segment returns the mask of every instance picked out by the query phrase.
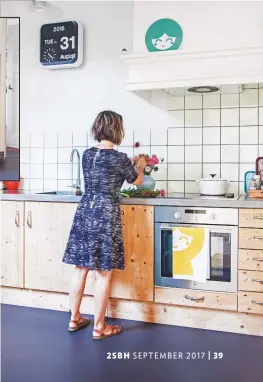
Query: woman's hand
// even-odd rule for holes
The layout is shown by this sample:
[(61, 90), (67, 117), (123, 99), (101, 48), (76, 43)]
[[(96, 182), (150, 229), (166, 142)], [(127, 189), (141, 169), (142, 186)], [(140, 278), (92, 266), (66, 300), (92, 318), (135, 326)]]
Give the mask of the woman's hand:
[(139, 157), (135, 156), (131, 158), (130, 159), (133, 165), (137, 164), (138, 158)]
[(146, 160), (144, 156), (140, 156), (137, 163), (137, 168), (138, 170), (142, 170), (143, 171), (147, 165), (147, 164)]

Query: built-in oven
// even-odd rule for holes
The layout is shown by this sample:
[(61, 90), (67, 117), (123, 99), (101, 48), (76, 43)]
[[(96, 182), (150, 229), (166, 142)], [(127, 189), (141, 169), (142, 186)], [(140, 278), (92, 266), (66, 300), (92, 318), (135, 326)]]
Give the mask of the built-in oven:
[[(206, 290), (228, 292), (237, 292), (237, 264), (238, 242), (238, 210), (230, 208), (208, 208), (186, 207), (166, 207), (155, 207), (155, 273), (154, 278), (155, 282), (155, 286)], [(173, 227), (198, 227), (207, 228), (209, 233), (209, 246), (206, 275), (206, 282), (198, 282), (173, 278)]]

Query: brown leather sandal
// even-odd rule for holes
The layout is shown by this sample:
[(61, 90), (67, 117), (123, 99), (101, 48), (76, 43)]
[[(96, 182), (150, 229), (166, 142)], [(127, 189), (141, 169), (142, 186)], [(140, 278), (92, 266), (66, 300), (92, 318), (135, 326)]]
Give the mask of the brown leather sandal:
[(79, 320), (75, 321), (77, 320), (71, 320), (70, 323), (72, 323), (76, 325), (75, 327), (70, 327), (69, 325), (68, 330), (68, 331), (73, 332), (74, 332), (87, 327), (90, 323), (90, 320), (87, 318), (80, 317)]
[[(100, 335), (96, 336), (93, 335), (93, 339), (97, 340), (107, 338), (112, 336), (121, 334), (123, 332), (123, 328), (117, 325), (109, 325), (105, 323), (103, 329), (99, 330), (95, 329), (92, 330)], [(111, 328), (111, 330), (109, 333), (105, 334), (105, 329), (107, 326)]]

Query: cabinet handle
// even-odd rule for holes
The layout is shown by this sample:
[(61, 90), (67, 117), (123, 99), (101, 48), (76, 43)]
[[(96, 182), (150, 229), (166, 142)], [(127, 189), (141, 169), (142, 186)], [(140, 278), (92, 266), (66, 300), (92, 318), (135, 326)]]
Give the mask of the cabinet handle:
[(257, 302), (256, 300), (252, 300), (251, 303), (259, 305), (263, 305), (263, 302)]
[(124, 215), (124, 211), (121, 211), (121, 215)]
[(254, 214), (253, 219), (258, 220), (263, 220), (263, 214), (261, 213), (257, 215), (255, 215)]
[(16, 211), (15, 223), (17, 227), (20, 227), (20, 212), (18, 211)]
[(263, 284), (263, 280), (258, 279), (254, 278), (252, 280), (253, 282), (257, 282)]
[(203, 302), (204, 302), (205, 299), (204, 296), (199, 298), (191, 297), (187, 295), (185, 295), (185, 299), (187, 299), (193, 301), (200, 302), (198, 301)]
[(252, 239), (254, 239), (263, 240), (263, 236), (258, 236), (254, 235)]
[(257, 257), (253, 257), (252, 260), (259, 261), (263, 261), (263, 258)]
[(29, 211), (27, 217), (27, 224), (29, 228), (32, 228), (32, 213), (33, 212)]

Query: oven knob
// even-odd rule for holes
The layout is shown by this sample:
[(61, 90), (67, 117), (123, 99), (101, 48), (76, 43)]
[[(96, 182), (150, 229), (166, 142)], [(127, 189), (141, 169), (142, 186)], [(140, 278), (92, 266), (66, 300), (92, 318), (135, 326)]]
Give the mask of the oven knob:
[(217, 216), (216, 214), (211, 214), (210, 219), (212, 220), (216, 220)]
[(174, 213), (174, 218), (177, 220), (181, 218), (181, 213), (177, 211), (177, 212)]

